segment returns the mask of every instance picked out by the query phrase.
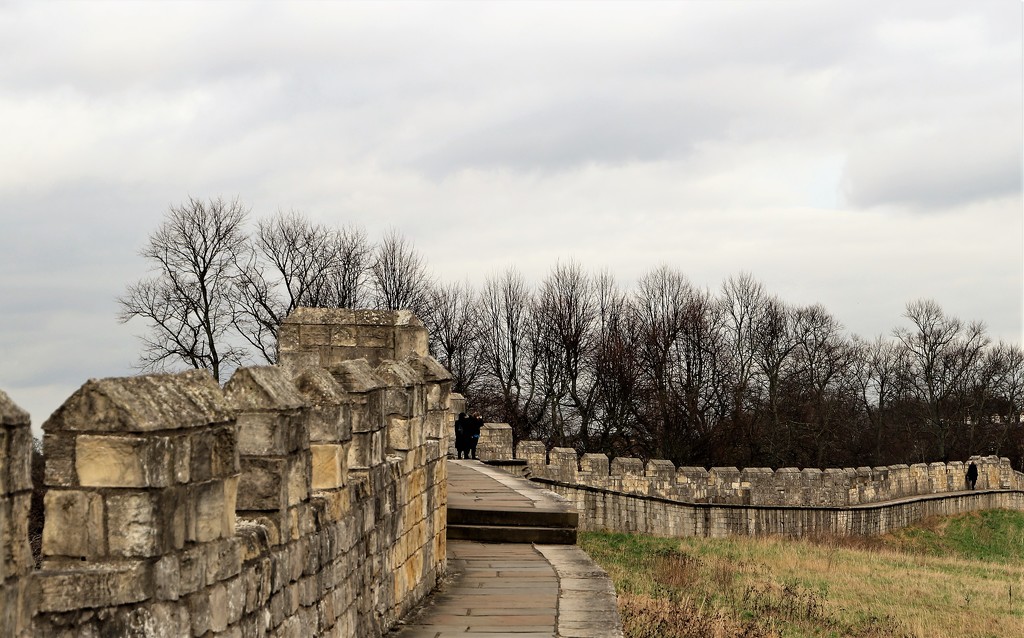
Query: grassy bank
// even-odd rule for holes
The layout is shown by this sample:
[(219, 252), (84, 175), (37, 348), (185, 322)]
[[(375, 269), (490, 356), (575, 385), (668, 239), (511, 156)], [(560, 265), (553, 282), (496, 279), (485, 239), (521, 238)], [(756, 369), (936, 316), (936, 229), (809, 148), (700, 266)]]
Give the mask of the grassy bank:
[(989, 511), (947, 519), (939, 519), (883, 537), (868, 539), (712, 539), (698, 538), (668, 539), (620, 534), (582, 533), (580, 544), (614, 579), (627, 635), (633, 638), (748, 637), (864, 637), (967, 638), (1024, 636), (1024, 512)]

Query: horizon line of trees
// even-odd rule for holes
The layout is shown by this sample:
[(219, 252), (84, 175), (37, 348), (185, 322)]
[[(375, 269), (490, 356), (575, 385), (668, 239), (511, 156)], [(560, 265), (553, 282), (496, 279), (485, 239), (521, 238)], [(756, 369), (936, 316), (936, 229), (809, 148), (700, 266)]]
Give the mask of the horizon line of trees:
[(210, 370), (219, 382), (245, 361), (276, 362), (277, 326), (298, 306), (413, 310), (427, 325), (431, 352), (453, 375), (453, 388), (490, 421), (510, 423), (515, 441), (531, 439), (588, 452), (667, 459), (678, 465), (837, 467), (964, 459), (973, 454), (1007, 455), (1018, 469), (1024, 460), (1024, 352), (1019, 344), (991, 341), (984, 324), (951, 317), (933, 300), (914, 300), (906, 305), (907, 325), (871, 339), (845, 334), (843, 324), (819, 304), (796, 307), (771, 294), (749, 272), (729, 276), (716, 292), (696, 286), (678, 269), (664, 265), (649, 270), (629, 289), (622, 289), (608, 270), (587, 273), (577, 262), (557, 263), (537, 286), (531, 286), (514, 267), (488, 276), (482, 286), (434, 280), (411, 241), (392, 228), (376, 243), (359, 227), (329, 228), (294, 212), (280, 212), (248, 228), (249, 212), (237, 201), (190, 199), (170, 210), (141, 253), (152, 265), (152, 275), (129, 285), (120, 300), (122, 323), (139, 317), (148, 323), (138, 367), (159, 371), (184, 365)]

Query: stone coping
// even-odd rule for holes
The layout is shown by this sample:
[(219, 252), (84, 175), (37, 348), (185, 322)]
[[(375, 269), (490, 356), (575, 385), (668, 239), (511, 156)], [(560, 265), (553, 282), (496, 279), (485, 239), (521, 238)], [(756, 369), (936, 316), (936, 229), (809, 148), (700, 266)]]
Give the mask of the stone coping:
[(841, 506), (770, 505), (723, 503), (709, 503), (684, 501), (609, 489), (530, 476), (529, 482), (568, 488), (595, 493), (602, 493), (655, 502), (687, 506), (702, 509), (710, 509), (714, 508), (729, 509), (814, 511), (842, 511), (884, 509), (914, 502), (949, 499), (977, 495), (1000, 494), (1024, 494), (1024, 490), (993, 489), (949, 492), (936, 494), (916, 495), (881, 502)]

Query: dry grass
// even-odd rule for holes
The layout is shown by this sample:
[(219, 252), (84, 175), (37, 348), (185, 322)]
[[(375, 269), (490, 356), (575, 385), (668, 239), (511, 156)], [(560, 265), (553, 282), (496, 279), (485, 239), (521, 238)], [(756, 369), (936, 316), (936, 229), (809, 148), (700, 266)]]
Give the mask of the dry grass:
[[(664, 539), (614, 534), (584, 534), (581, 544), (611, 575), (620, 594), (619, 601), (628, 636), (636, 638), (708, 636), (801, 636), (881, 638), (978, 638), (1024, 636), (1024, 559), (984, 560), (900, 550), (898, 537), (871, 541), (823, 539), (796, 541), (776, 538), (758, 539)], [(944, 531), (945, 523), (931, 523), (933, 531)]]

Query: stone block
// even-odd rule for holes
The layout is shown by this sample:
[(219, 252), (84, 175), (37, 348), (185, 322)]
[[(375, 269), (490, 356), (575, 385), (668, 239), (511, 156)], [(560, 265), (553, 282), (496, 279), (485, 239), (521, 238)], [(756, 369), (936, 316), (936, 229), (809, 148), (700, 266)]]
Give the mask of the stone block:
[(163, 521), (159, 517), (167, 512), (158, 513), (153, 495), (146, 492), (119, 492), (105, 497), (108, 531), (107, 543), (110, 556), (142, 558), (155, 556), (166, 549), (160, 541), (163, 536), (159, 527)]
[[(423, 420), (424, 435), (426, 439), (431, 439), (440, 440), (448, 435), (447, 429), (449, 422), (449, 413), (445, 410), (428, 410)], [(509, 445), (509, 455), (511, 455), (511, 445)]]
[(30, 492), (24, 492), (0, 499), (0, 587), (6, 577), (26, 575), (32, 570), (34, 563), (28, 540), (28, 521), (31, 498)]
[(181, 587), (180, 561), (176, 554), (172, 553), (163, 556), (153, 564), (154, 584), (154, 597), (158, 600), (178, 600)]
[(66, 571), (41, 571), (36, 573), (32, 582), (33, 598), (38, 612), (65, 612), (88, 608), (98, 608), (129, 604), (152, 598), (154, 591), (152, 568), (147, 562), (118, 563), (111, 564), (92, 564), (89, 568)]
[(513, 440), (511, 425), (504, 423), (485, 423), (482, 428), (478, 445), (478, 458), (485, 461), (492, 460), (504, 460), (513, 458), (512, 450)]
[(310, 448), (311, 454), (312, 474), (311, 489), (318, 490), (338, 489), (346, 485), (348, 452), (345, 446), (338, 444), (311, 444)]
[(421, 445), (423, 441), (423, 428), (421, 419), (404, 418), (396, 416), (389, 416), (388, 420), (387, 433), (389, 450), (406, 451), (411, 450)]
[[(187, 448), (189, 455), (189, 481), (200, 482), (216, 479), (223, 479), (239, 474), (238, 428), (228, 426), (222, 426), (207, 429), (195, 433)], [(178, 480), (180, 481), (185, 472), (179, 472)]]
[(309, 324), (298, 325), (299, 347), (305, 348), (312, 346), (320, 346), (331, 345), (331, 334), (330, 327), (325, 325)]
[[(32, 446), (32, 435), (29, 427), (27, 425), (16, 427), (9, 427), (2, 431), (6, 440), (6, 458), (0, 461), (0, 494), (32, 490), (31, 464)], [(0, 446), (0, 453), (4, 450), (4, 446)]]
[(674, 464), (670, 460), (653, 459), (647, 462), (645, 472), (646, 476), (660, 480), (667, 481), (673, 481), (676, 471)]
[(330, 370), (335, 379), (341, 386), (343, 390), (350, 394), (363, 395), (386, 387), (385, 381), (376, 376), (374, 369), (366, 359), (357, 358), (343, 361), (335, 365), (331, 366)]
[(366, 468), (382, 464), (385, 454), (384, 443), (384, 433), (380, 431), (354, 434), (349, 448), (348, 465), (350, 469)]
[(93, 487), (163, 487), (175, 483), (175, 474), (173, 466), (174, 455), (172, 440), (167, 437), (153, 437), (90, 435), (79, 435), (76, 440), (75, 453), (75, 467), (79, 485)]
[(427, 332), (425, 328), (421, 326), (402, 326), (395, 329), (394, 358), (403, 360), (414, 356), (423, 357), (427, 357), (429, 349)]
[(106, 555), (105, 517), (102, 496), (96, 493), (73, 490), (62, 490), (50, 489), (44, 497), (45, 520), (42, 543), (43, 554), (47, 556), (57, 556), (74, 557), (92, 560)]
[(277, 343), (279, 355), (296, 351), (300, 346), (300, 325), (293, 323), (283, 322), (279, 327), (277, 337)]
[(44, 433), (43, 444), (45, 462), (44, 481), (48, 487), (71, 487), (77, 485), (77, 476), (75, 470), (75, 442), (76, 436), (58, 431), (58, 433)]
[(247, 412), (239, 414), (237, 420), (238, 444), (238, 452), (240, 456), (286, 455), (295, 451), (308, 448), (309, 440), (308, 426), (302, 411), (290, 409), (276, 412)]
[[(197, 484), (190, 487), (192, 498), (191, 506), (188, 513), (189, 517), (186, 526), (187, 540), (201, 543), (216, 540), (227, 536), (233, 531), (228, 523), (229, 497), (226, 481), (210, 481), (206, 483)], [(231, 516), (230, 521), (235, 517)]]

